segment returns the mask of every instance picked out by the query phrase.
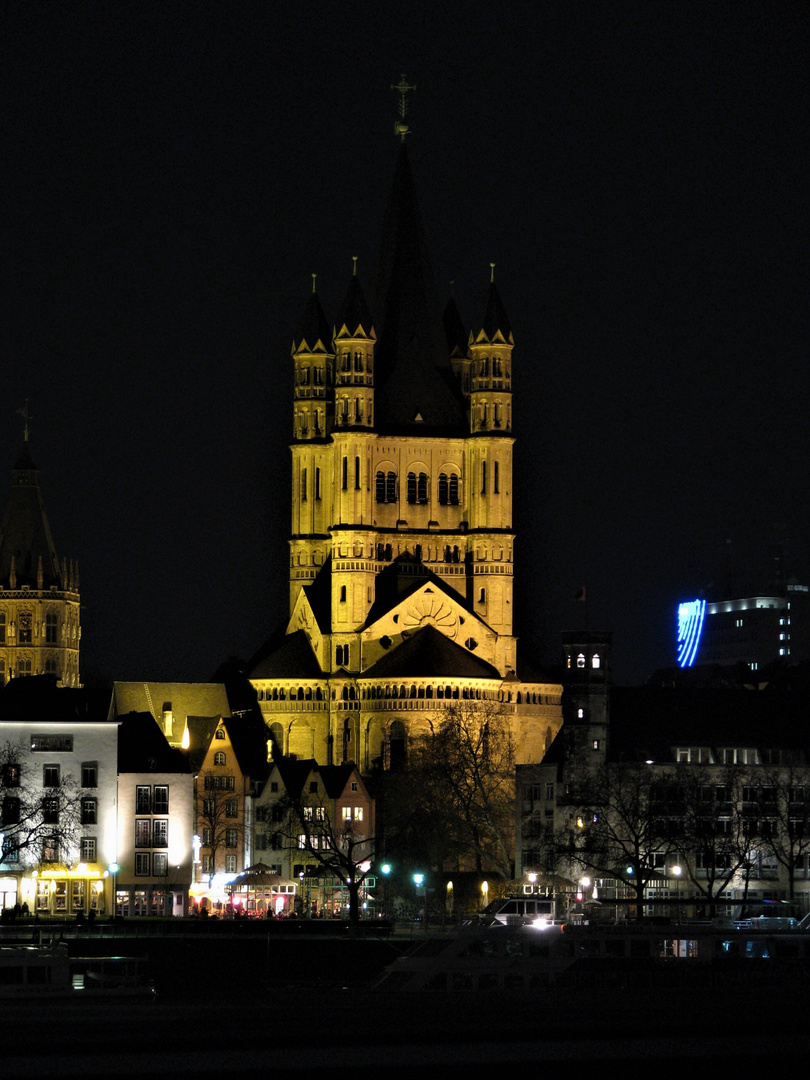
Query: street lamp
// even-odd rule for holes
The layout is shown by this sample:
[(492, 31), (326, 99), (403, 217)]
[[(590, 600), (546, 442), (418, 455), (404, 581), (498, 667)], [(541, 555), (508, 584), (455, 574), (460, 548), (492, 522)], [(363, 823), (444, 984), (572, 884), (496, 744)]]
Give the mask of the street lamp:
[(117, 913), (117, 874), (119, 869), (119, 865), (117, 862), (113, 862), (108, 866), (108, 870), (112, 877), (113, 882), (112, 889), (112, 895), (111, 918), (114, 919)]
[(423, 925), (425, 930), (427, 930), (428, 913), (427, 910), (427, 890), (425, 882), (425, 875), (418, 872), (413, 874), (413, 880), (416, 888), (417, 896), (421, 887), (423, 890), (424, 903), (423, 920)]
[(386, 862), (381, 865), (380, 870), (383, 876), (383, 917), (384, 919), (388, 917), (388, 879), (391, 872), (391, 868), (390, 864)]
[(678, 924), (681, 922), (680, 897), (680, 879), (683, 871), (681, 866), (676, 864), (672, 868), (672, 872), (676, 879), (676, 905)]
[(484, 880), (481, 885), (482, 899), (482, 906), (485, 910), (488, 902), (488, 894), (489, 888), (487, 880)]

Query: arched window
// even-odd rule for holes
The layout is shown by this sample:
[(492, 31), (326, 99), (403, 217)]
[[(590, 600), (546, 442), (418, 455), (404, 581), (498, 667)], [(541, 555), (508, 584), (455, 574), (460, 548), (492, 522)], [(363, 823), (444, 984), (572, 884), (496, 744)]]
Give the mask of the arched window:
[(46, 644), (55, 644), (57, 641), (57, 615), (52, 612), (46, 613), (45, 626), (45, 638)]
[(410, 504), (415, 504), (417, 500), (417, 485), (416, 474), (410, 471), (407, 475), (407, 502)]
[(449, 500), (449, 492), (448, 477), (444, 472), (439, 475), (438, 488), (438, 500), (440, 505), (447, 505)]
[(418, 474), (417, 487), (417, 501), (423, 505), (428, 503), (428, 475), (422, 472)]
[(396, 483), (396, 473), (392, 471), (389, 471), (386, 476), (386, 502), (393, 503), (397, 502)]
[(457, 475), (451, 474), (449, 481), (449, 501), (451, 505), (459, 505), (459, 479)]
[(599, 669), (601, 665), (601, 662), (599, 654), (595, 653), (592, 658), (592, 669)]
[(345, 585), (341, 585), (340, 590), (340, 602), (346, 602), (347, 596), (347, 588)]
[(284, 733), (282, 725), (276, 722), (270, 725), (270, 736), (272, 744), (273, 756), (275, 756), (283, 754), (283, 749)]
[(487, 464), (485, 460), (481, 465), (481, 475), (482, 479), (481, 494), (486, 494), (487, 490)]
[(219, 766), (224, 766), (226, 763), (226, 754), (222, 751), (217, 751), (214, 756), (214, 765)]
[(382, 503), (386, 502), (386, 480), (385, 473), (381, 471), (377, 471), (375, 479), (375, 498), (377, 503)]
[(584, 654), (580, 653), (577, 657), (577, 668), (585, 668), (585, 658)]
[(392, 769), (405, 764), (407, 747), (405, 725), (400, 721), (393, 721), (389, 730), (389, 764)]

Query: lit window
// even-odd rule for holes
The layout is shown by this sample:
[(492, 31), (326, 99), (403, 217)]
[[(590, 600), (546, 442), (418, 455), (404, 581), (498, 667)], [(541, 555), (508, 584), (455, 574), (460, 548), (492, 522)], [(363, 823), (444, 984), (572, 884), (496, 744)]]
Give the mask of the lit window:
[(226, 763), (226, 754), (221, 751), (215, 753), (214, 758), (214, 765), (220, 766), (224, 766)]
[(162, 877), (166, 877), (168, 873), (168, 857), (166, 853), (154, 853), (152, 857), (153, 876), (157, 878)]
[(599, 669), (601, 664), (600, 658), (599, 654), (594, 654), (592, 658), (592, 669)]
[(225, 873), (236, 873), (237, 869), (237, 855), (225, 855)]

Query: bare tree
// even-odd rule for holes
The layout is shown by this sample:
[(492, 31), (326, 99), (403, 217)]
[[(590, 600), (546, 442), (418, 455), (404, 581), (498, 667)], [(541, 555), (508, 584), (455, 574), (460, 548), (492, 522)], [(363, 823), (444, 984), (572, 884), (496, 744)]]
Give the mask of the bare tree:
[(673, 826), (673, 816), (678, 805), (678, 794), (668, 777), (655, 773), (644, 763), (612, 763), (601, 766), (570, 790), (568, 820), (556, 836), (556, 857), (563, 853), (576, 877), (587, 871), (619, 880), (635, 894), (636, 918), (642, 919), (645, 889), (659, 877), (659, 873), (676, 847), (678, 832)]
[(29, 758), (30, 750), (24, 742), (17, 744), (6, 742), (0, 749), (0, 801), (2, 844), (0, 864), (38, 867), (46, 863), (69, 864), (77, 847), (80, 821), (80, 798), (75, 778), (55, 767), (53, 774), (43, 779), (32, 771)]
[(682, 792), (683, 813), (678, 844), (688, 877), (698, 897), (702, 898), (711, 913), (737, 874), (749, 877), (755, 861), (760, 831), (757, 817), (748, 813), (745, 798), (745, 783), (751, 774), (735, 764), (716, 769), (683, 765), (678, 770), (677, 781)]
[(302, 792), (296, 795), (287, 794), (279, 802), (284, 822), (284, 835), (291, 847), (308, 856), (331, 877), (339, 880), (349, 894), (349, 920), (356, 924), (360, 919), (360, 891), (371, 868), (375, 852), (375, 837), (365, 834), (366, 823), (352, 818), (337, 820), (335, 802), (317, 793)]
[(509, 878), (513, 875), (515, 772), (514, 748), (510, 728), (497, 703), (461, 700), (443, 714), (440, 723), (429, 722), (429, 731), (413, 741), (406, 770), (393, 785), (406, 790), (407, 798), (387, 794), (391, 841), (401, 848), (419, 846), (437, 869), (464, 867)]
[(788, 883), (788, 893), (791, 903), (795, 898), (795, 885), (799, 872), (806, 869), (810, 852), (810, 771), (805, 765), (792, 765), (769, 768), (764, 774), (756, 796), (759, 813), (759, 841), (762, 854), (770, 857), (784, 869)]
[(244, 797), (233, 788), (223, 785), (229, 778), (212, 771), (199, 774), (196, 803), (197, 831), (200, 836), (202, 850), (209, 859), (208, 871), (209, 885), (215, 873), (226, 869), (224, 857), (220, 857), (221, 852), (236, 854), (244, 838)]

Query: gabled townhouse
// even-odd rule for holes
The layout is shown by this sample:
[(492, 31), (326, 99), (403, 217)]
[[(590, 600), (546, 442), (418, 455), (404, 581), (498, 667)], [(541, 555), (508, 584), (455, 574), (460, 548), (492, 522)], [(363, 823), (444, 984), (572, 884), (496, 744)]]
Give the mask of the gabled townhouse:
[(118, 858), (117, 815), (117, 721), (109, 719), (109, 691), (59, 687), (54, 676), (14, 679), (0, 690), (1, 808), (0, 904), (4, 907), (26, 904), (32, 913), (77, 917), (110, 912), (112, 903), (112, 881), (110, 870)]
[(264, 725), (259, 716), (215, 717), (187, 717), (188, 757), (194, 781), (194, 843), (196, 848), (192, 892), (198, 903), (218, 905), (227, 901), (227, 884), (250, 864), (250, 839), (253, 817), (253, 793), (261, 783), (267, 770), (268, 745)]
[[(252, 832), (254, 862), (265, 864), (282, 879), (299, 883), (301, 906), (307, 915), (340, 914), (349, 902), (346, 878), (351, 876), (352, 864), (358, 868), (358, 877), (366, 874), (374, 854), (375, 804), (356, 765), (350, 762), (341, 765), (321, 766), (313, 759), (300, 760), (278, 757), (273, 760), (266, 779), (255, 800), (255, 823)], [(282, 897), (276, 900), (276, 913), (286, 906)]]
[(188, 758), (181, 750), (170, 746), (154, 717), (148, 713), (132, 713), (120, 718), (118, 748), (118, 856), (115, 876), (116, 914), (124, 916), (181, 916), (187, 913), (193, 861), (194, 783)]

